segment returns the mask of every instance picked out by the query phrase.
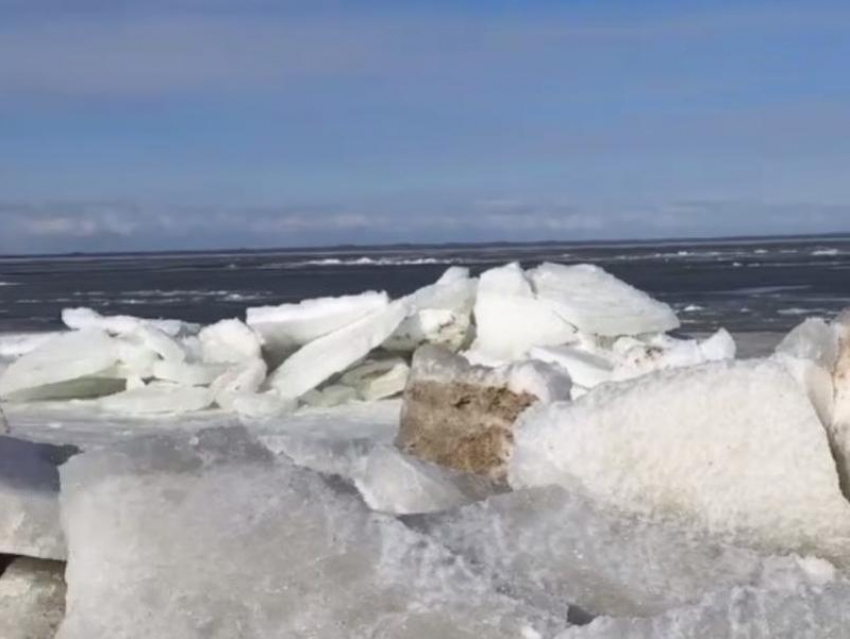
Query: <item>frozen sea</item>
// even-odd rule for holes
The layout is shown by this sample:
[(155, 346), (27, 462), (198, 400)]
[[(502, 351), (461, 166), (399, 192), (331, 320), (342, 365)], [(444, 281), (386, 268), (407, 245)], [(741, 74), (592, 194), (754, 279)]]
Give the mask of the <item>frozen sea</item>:
[(122, 313), (145, 317), (168, 317), (206, 323), (243, 314), (245, 307), (281, 303), (312, 297), (342, 295), (377, 288), (397, 297), (434, 281), (448, 265), (467, 265), (474, 273), (515, 259), (527, 267), (544, 261), (597, 264), (633, 285), (672, 305), (682, 320), (684, 333), (705, 333), (724, 325), (737, 336), (745, 354), (769, 348), (778, 336), (807, 316), (831, 316), (850, 305), (850, 236), (833, 237), (577, 244), (572, 243), (424, 246), (190, 253), (0, 257), (0, 333), (60, 329), (60, 310), (72, 306), (87, 306), (108, 314)]

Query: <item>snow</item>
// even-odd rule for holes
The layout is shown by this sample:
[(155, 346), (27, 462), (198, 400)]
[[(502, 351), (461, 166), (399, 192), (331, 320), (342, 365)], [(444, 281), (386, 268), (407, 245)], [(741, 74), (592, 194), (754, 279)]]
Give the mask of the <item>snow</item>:
[(57, 562), (43, 561), (25, 557), (21, 557), (14, 560), (0, 576), (0, 636), (4, 639), (54, 639), (58, 627), (64, 615), (66, 590), (63, 575), (64, 564)]
[(90, 639), (94, 637), (155, 637), (159, 639), (187, 639), (213, 636), (276, 639), (280, 637), (368, 637), (392, 639), (466, 639), (485, 636), (492, 639), (553, 635), (565, 623), (496, 591), (491, 583), (430, 539), (407, 528), (395, 519), (370, 513), (353, 493), (282, 458), (277, 458), (239, 429), (212, 429), (191, 437), (156, 437), (132, 442), (114, 449), (81, 455), (62, 467), (62, 516), (69, 540), (68, 611), (56, 639)]
[(227, 319), (206, 327), (201, 330), (198, 336), (200, 341), (202, 358), (205, 362), (214, 363), (241, 363), (247, 360), (255, 360), (261, 358), (261, 341), (257, 334), (240, 320), (236, 319)]
[(538, 299), (547, 304), (560, 317), (585, 332), (609, 336), (661, 333), (678, 328), (679, 322), (673, 311), (668, 305), (655, 300), (645, 293), (619, 280), (599, 267), (586, 264), (568, 266), (546, 263), (530, 271), (529, 275)]
[(509, 481), (514, 488), (553, 484), (581, 490), (603, 505), (645, 515), (677, 514), (692, 518), (696, 526), (750, 545), (784, 551), (819, 549), (827, 557), (846, 553), (850, 530), (850, 507), (841, 493), (826, 434), (807, 396), (783, 367), (768, 360), (731, 363), (726, 362), (655, 373), (627, 383), (602, 385), (574, 403), (535, 407), (521, 417), (515, 429), (515, 446), (509, 468)]
[(553, 486), (519, 490), (490, 498), (482, 502), (415, 520), (413, 525), (475, 565), (485, 567), (502, 587), (541, 609), (556, 611), (568, 603), (592, 615), (650, 616), (699, 600), (709, 593), (752, 582), (768, 571), (793, 570), (799, 565), (794, 557), (766, 557), (747, 549), (730, 545), (694, 530), (687, 521), (676, 519), (656, 520), (629, 516), (606, 508), (576, 491)]
[(0, 436), (0, 554), (25, 555), (50, 559), (65, 559), (65, 543), (59, 520), (59, 478), (57, 467), (77, 451), (73, 447), (34, 443), (6, 436)]
[(480, 351), (491, 357), (511, 360), (521, 358), (531, 347), (563, 344), (575, 341), (576, 328), (557, 314), (547, 305), (536, 299), (532, 286), (519, 264), (514, 263), (486, 271), (480, 275), (474, 311), (476, 326), (476, 339), (472, 347), (472, 351)]
[[(98, 378), (118, 362), (119, 353), (116, 340), (99, 329), (88, 329), (62, 334), (47, 341), (11, 364), (0, 377), (0, 396), (5, 400), (24, 400), (71, 397), (78, 396), (77, 391), (69, 392), (69, 387), (64, 383), (84, 379)], [(98, 381), (91, 384), (93, 392), (97, 392)]]
[(402, 301), (397, 301), (367, 315), (359, 320), (323, 337), (318, 338), (300, 349), (290, 357), (270, 375), (267, 381), (268, 386), (285, 397), (296, 398), (315, 388), (335, 374), (343, 371), (356, 362), (365, 357), (392, 334), (407, 315), (409, 307)]
[(318, 298), (305, 300), (300, 303), (248, 308), (246, 312), (247, 324), (262, 337), (265, 349), (273, 361), (278, 362), (300, 347), (326, 335), (333, 333), (389, 305), (389, 299), (386, 293), (371, 291), (357, 295), (342, 296), (334, 298)]

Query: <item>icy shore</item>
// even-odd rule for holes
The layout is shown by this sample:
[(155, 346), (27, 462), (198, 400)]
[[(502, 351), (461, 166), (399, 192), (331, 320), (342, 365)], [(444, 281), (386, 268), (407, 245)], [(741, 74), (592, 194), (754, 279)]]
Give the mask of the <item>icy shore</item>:
[(246, 310), (245, 316), (206, 326), (69, 309), (62, 314), (68, 330), (50, 335), (0, 337), (0, 394), (7, 423), (0, 444), (0, 552), (19, 558), (0, 577), (0, 611), (34, 620), (29, 639), (199, 639), (209, 637), (356, 639), (658, 637), (841, 637), (850, 619), (850, 502), (850, 318), (807, 320), (761, 357), (743, 359), (730, 333), (684, 337), (673, 309), (594, 266), (545, 264), (529, 271), (511, 263), (476, 276), (453, 266), (437, 282), (396, 301), (380, 291)]

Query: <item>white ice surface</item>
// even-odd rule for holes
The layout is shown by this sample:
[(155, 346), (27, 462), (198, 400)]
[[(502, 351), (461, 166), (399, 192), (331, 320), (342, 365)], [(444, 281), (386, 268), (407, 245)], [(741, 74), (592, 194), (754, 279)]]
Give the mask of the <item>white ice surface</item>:
[(317, 339), (303, 347), (291, 356), (268, 377), (267, 385), (285, 397), (297, 398), (315, 388), (335, 374), (343, 371), (366, 356), (390, 336), (408, 314), (408, 306), (402, 301), (397, 301), (380, 309), (341, 329)]
[(63, 309), (61, 314), (63, 323), (72, 330), (97, 329), (116, 335), (131, 333), (137, 330), (139, 326), (146, 325), (152, 326), (172, 337), (197, 333), (200, 328), (199, 325), (178, 320), (146, 319), (123, 315), (105, 316), (89, 308), (81, 307)]
[(261, 343), (258, 335), (240, 320), (236, 319), (226, 319), (218, 322), (202, 329), (198, 336), (200, 342), (203, 361), (211, 363), (240, 363), (261, 358)]
[(202, 410), (211, 406), (214, 401), (214, 394), (210, 388), (195, 386), (184, 386), (176, 384), (159, 383), (118, 393), (101, 398), (98, 402), (101, 409), (119, 414), (136, 415), (177, 414)]
[(402, 358), (387, 358), (385, 359), (368, 360), (344, 373), (340, 379), (341, 383), (355, 389), (359, 398), (368, 401), (373, 401), (387, 398), (401, 393), (404, 389), (411, 369)]
[(561, 318), (585, 332), (610, 336), (668, 332), (679, 327), (679, 322), (672, 309), (668, 305), (653, 299), (645, 293), (623, 282), (599, 267), (587, 264), (569, 266), (546, 263), (530, 271), (529, 275), (538, 299), (549, 305)]
[(87, 329), (57, 335), (12, 363), (0, 376), (0, 398), (7, 400), (17, 400), (73, 397), (63, 383), (81, 379), (97, 377), (118, 363), (119, 353), (116, 340), (99, 329)]
[(799, 564), (794, 557), (765, 557), (751, 550), (729, 545), (699, 532), (680, 520), (655, 521), (649, 518), (631, 516), (607, 509), (576, 492), (553, 486), (521, 490), (496, 496), (469, 506), (415, 520), (416, 529), (425, 531), (478, 566), (486, 567), (503, 589), (542, 608), (555, 611), (570, 603), (592, 615), (649, 616), (699, 600), (708, 593), (756, 582), (763, 574), (781, 569), (793, 571)]
[(237, 429), (215, 429), (190, 437), (159, 437), (77, 457), (62, 468), (62, 516), (69, 542), (68, 612), (56, 639), (128, 638), (139, 639), (199, 639), (213, 636), (276, 639), (282, 637), (370, 639), (492, 639), (551, 636), (564, 622), (496, 592), (491, 583), (425, 536), (413, 532), (394, 519), (370, 513), (353, 492), (271, 454)]
[(472, 351), (480, 351), (490, 357), (505, 360), (520, 359), (531, 347), (562, 344), (575, 341), (575, 327), (559, 316), (547, 305), (536, 299), (531, 284), (518, 264), (514, 263), (486, 271), (480, 276), (474, 311), (476, 326), (476, 339), (472, 347)]
[(260, 358), (252, 360), (247, 360), (231, 368), (212, 382), (211, 387), (216, 404), (222, 408), (231, 410), (238, 398), (256, 394), (265, 380), (267, 372), (267, 367), (265, 362)]
[(263, 337), (264, 347), (274, 360), (279, 361), (300, 347), (319, 338), (339, 330), (387, 306), (389, 302), (387, 293), (370, 291), (356, 295), (310, 299), (297, 303), (275, 306), (255, 307), (246, 309), (246, 320), (248, 325)]
[(807, 397), (783, 367), (770, 361), (719, 363), (647, 375), (632, 382), (599, 386), (573, 404), (556, 404), (527, 411), (518, 421), (509, 473), (512, 487), (558, 484), (584, 492), (601, 503), (621, 510), (661, 516), (668, 513), (692, 518), (699, 528), (768, 549), (808, 552), (815, 548), (829, 556), (845, 556), (850, 539), (850, 507), (839, 489), (838, 476), (824, 429)]
[(608, 359), (573, 346), (552, 346), (548, 347), (534, 347), (529, 353), (530, 358), (557, 365), (566, 370), (574, 383), (585, 388), (591, 388), (611, 380), (613, 373), (613, 366)]

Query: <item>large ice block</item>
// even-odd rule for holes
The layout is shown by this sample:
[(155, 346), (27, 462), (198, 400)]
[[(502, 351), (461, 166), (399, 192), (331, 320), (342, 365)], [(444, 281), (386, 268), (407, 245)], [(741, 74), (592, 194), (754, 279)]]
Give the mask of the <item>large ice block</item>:
[(246, 361), (259, 359), (261, 355), (261, 341), (257, 334), (240, 320), (236, 319), (226, 319), (206, 327), (201, 330), (198, 336), (200, 342), (203, 361), (211, 363), (241, 363)]
[(0, 576), (0, 636), (4, 639), (54, 639), (58, 627), (64, 616), (66, 586), (63, 578), (64, 564), (60, 562), (39, 560), (26, 557), (21, 557), (14, 560)]
[(551, 635), (564, 626), (563, 621), (494, 591), (490, 581), (476, 575), (466, 563), (394, 519), (369, 512), (351, 490), (281, 458), (276, 459), (241, 429), (212, 429), (190, 436), (165, 436), (133, 441), (115, 448), (83, 454), (62, 467), (62, 515), (69, 542), (68, 611), (56, 639), (128, 638), (193, 639), (243, 637), (247, 639), (278, 639), (288, 637), (402, 639), (510, 639)]
[(668, 512), (693, 519), (696, 526), (747, 544), (778, 551), (819, 552), (842, 561), (850, 560), (850, 507), (839, 489), (838, 476), (825, 431), (805, 393), (781, 365), (770, 361), (724, 362), (651, 374), (630, 382), (600, 386), (572, 404), (555, 404), (528, 411), (515, 427), (515, 444), (509, 467), (509, 479), (514, 488), (555, 484), (582, 490), (602, 504), (631, 512), (662, 515)]

